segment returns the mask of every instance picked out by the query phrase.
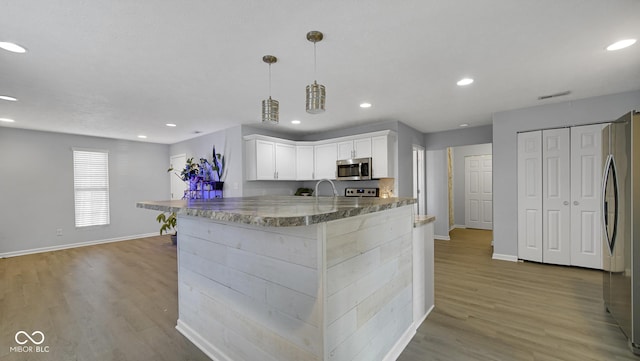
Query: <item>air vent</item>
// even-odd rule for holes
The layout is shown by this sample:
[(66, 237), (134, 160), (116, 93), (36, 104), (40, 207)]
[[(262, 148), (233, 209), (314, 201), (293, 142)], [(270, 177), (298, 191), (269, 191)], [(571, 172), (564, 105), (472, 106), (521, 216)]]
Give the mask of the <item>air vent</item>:
[(563, 91), (565, 92), (561, 92), (549, 95), (540, 96), (539, 95), (538, 100), (543, 100), (551, 98), (559, 97), (568, 95), (572, 92), (568, 91)]

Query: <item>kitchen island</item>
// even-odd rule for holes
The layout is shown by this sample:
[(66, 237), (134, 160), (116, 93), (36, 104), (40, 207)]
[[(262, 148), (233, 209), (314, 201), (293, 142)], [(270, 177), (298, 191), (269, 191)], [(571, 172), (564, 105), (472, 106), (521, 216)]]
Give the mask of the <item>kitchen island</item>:
[(370, 198), (266, 196), (222, 199), (139, 202), (137, 207), (178, 213), (178, 281), (179, 315), (176, 328), (214, 360), (224, 361), (257, 360), (367, 360), (395, 360), (433, 306), (433, 278), (421, 276), (426, 268), (433, 267), (432, 226), (431, 243), (416, 247), (426, 231), (414, 232), (414, 228), (429, 223), (423, 219), (414, 224), (413, 208), (414, 198)]

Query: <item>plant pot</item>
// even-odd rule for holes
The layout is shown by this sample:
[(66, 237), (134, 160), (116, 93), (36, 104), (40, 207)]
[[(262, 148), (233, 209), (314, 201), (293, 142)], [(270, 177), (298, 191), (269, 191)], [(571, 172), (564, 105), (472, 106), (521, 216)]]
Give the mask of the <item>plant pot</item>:
[(213, 190), (223, 190), (224, 182), (222, 181), (217, 181), (212, 183)]

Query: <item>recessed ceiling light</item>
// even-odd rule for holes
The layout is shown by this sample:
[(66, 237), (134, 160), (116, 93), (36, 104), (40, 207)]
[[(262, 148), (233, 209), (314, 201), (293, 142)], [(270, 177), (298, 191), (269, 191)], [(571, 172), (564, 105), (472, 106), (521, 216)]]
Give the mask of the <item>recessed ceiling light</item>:
[(5, 118), (0, 118), (0, 122), (6, 122), (10, 123), (15, 122), (13, 119)]
[(467, 127), (470, 125), (467, 123), (462, 123), (464, 124), (460, 124), (459, 127)]
[(297, 124), (301, 124), (301, 121), (299, 120), (292, 120), (291, 123), (297, 125)]
[(369, 103), (364, 102), (366, 103), (361, 103), (360, 106), (362, 108), (369, 108), (373, 105)]
[(21, 46), (18, 45), (10, 42), (0, 42), (0, 48), (4, 49), (11, 52), (18, 53), (25, 53), (26, 49)]
[(470, 84), (474, 82), (474, 79), (470, 78), (464, 78), (460, 80), (457, 83), (458, 86), (465, 86)]
[(166, 126), (169, 127), (176, 127), (176, 124), (171, 123), (167, 123)]
[(4, 95), (0, 95), (0, 99), (8, 101), (17, 101), (18, 99), (13, 97)]
[(138, 135), (137, 137), (142, 139), (146, 139), (148, 137), (145, 135)]
[(611, 51), (619, 50), (630, 46), (636, 43), (636, 39), (624, 39), (626, 40), (621, 40), (614, 43), (610, 45), (606, 48), (606, 50)]

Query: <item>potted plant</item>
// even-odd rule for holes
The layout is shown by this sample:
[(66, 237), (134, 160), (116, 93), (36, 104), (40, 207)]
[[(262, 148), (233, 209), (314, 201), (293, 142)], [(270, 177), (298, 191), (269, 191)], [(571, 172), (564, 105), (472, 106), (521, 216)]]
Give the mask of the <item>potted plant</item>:
[(160, 235), (163, 235), (163, 233), (168, 233), (172, 230), (175, 232), (171, 236), (171, 240), (173, 245), (177, 245), (177, 233), (176, 229), (177, 221), (177, 217), (175, 212), (171, 212), (168, 217), (164, 211), (155, 218), (161, 225), (160, 231)]
[(200, 169), (205, 180), (211, 182), (213, 190), (223, 190), (224, 181), (223, 181), (225, 166), (225, 160), (224, 156), (220, 153), (216, 153), (215, 145), (213, 146), (211, 162), (205, 158), (200, 158)]

